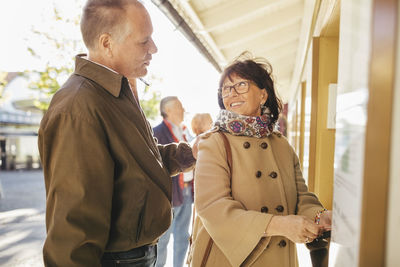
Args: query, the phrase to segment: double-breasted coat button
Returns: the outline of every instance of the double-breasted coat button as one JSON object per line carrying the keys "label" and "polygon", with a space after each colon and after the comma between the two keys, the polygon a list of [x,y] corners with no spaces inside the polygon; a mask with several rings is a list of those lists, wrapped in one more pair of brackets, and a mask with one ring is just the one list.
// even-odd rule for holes
{"label": "double-breasted coat button", "polygon": [[268,213],[268,207],[264,206],[261,208],[261,212],[264,213]]}
{"label": "double-breasted coat button", "polygon": [[275,179],[276,177],[277,179],[277,175],[278,176],[276,172],[274,172],[274,171],[269,174],[270,177]]}
{"label": "double-breasted coat button", "polygon": [[285,240],[281,240],[278,245],[282,248],[286,246],[286,241]]}
{"label": "double-breasted coat button", "polygon": [[247,149],[250,147],[250,143],[248,142],[244,142],[243,145],[244,148]]}
{"label": "double-breasted coat button", "polygon": [[257,171],[255,175],[258,179],[259,178],[262,176],[262,172],[261,171]]}
{"label": "double-breasted coat button", "polygon": [[284,211],[284,207],[282,205],[278,205],[276,208],[277,211],[279,212],[283,212]]}
{"label": "double-breasted coat button", "polygon": [[266,142],[262,142],[260,146],[261,146],[261,148],[265,149],[269,146],[268,145]]}

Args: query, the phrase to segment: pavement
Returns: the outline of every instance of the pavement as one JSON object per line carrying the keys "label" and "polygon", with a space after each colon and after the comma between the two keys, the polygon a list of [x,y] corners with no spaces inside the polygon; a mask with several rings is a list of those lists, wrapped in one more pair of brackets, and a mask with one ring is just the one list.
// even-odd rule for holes
{"label": "pavement", "polygon": [[44,266],[42,259],[42,248],[46,233],[45,228],[45,190],[44,186],[43,175],[41,171],[31,171],[27,172],[19,171],[8,172],[0,171],[0,178],[2,192],[0,202],[0,266]]}
{"label": "pavement", "polygon": [[[18,171],[8,172],[0,171],[0,262],[0,266],[15,267],[43,267],[42,253],[42,249],[46,234],[45,225],[45,191],[43,175],[42,171]],[[311,267],[311,263],[308,250],[303,244],[298,244],[297,247],[300,267]],[[172,261],[173,237],[171,237],[168,247],[168,254],[166,267],[172,267]]]}

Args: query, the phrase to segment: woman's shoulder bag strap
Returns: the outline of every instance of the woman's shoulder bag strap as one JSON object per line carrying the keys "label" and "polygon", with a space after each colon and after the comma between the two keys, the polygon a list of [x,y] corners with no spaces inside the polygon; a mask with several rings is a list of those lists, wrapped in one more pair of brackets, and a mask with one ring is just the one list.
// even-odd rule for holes
{"label": "woman's shoulder bag strap", "polygon": [[[227,161],[230,172],[229,174],[230,180],[231,182],[232,180],[232,167],[233,169],[232,160],[232,154],[230,144],[227,137],[226,136],[223,132],[220,131],[218,132],[223,140],[226,152],[227,157]],[[201,263],[201,267],[205,267],[209,256],[210,254],[213,243],[213,240],[210,236],[206,249],[204,253],[203,259]]]}

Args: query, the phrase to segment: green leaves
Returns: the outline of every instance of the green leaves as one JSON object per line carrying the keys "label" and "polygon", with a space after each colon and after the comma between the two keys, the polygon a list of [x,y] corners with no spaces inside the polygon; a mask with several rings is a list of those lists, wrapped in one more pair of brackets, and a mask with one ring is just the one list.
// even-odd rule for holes
{"label": "green leaves", "polygon": [[143,91],[142,96],[140,100],[140,104],[145,114],[148,119],[155,120],[157,117],[159,113],[159,105],[161,97],[160,93],[157,91],[153,91],[150,89],[152,85],[148,86],[146,85]]}
{"label": "green leaves", "polygon": [[5,86],[6,88],[7,82],[6,78],[7,76],[7,72],[4,72],[0,71],[0,103],[3,98],[3,94]]}

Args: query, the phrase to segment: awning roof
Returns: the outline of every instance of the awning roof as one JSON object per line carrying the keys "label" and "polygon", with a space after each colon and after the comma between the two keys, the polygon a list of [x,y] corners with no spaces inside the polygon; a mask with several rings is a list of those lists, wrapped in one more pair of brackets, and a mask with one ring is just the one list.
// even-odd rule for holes
{"label": "awning roof", "polygon": [[[272,65],[276,82],[280,95],[287,100],[290,96],[290,88],[296,68],[304,53],[314,9],[315,1],[300,0],[170,0],[152,0],[175,24],[179,28],[185,33],[185,27],[189,27],[192,33],[186,31],[186,35],[201,51],[219,70],[245,50],[249,51],[255,56],[265,57]],[[175,16],[170,15],[175,12]]]}

